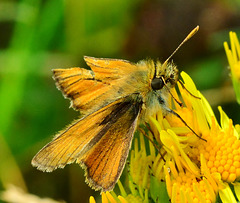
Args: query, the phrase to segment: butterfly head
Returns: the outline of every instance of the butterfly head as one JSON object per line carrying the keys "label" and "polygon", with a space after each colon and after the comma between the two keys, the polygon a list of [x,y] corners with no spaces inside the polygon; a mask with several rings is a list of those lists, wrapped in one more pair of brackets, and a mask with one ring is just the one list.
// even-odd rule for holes
{"label": "butterfly head", "polygon": [[151,82],[151,86],[153,90],[158,91],[156,90],[161,90],[165,85],[170,88],[175,86],[178,80],[178,71],[176,67],[173,63],[161,64],[158,60],[155,66],[155,73],[154,77]]}

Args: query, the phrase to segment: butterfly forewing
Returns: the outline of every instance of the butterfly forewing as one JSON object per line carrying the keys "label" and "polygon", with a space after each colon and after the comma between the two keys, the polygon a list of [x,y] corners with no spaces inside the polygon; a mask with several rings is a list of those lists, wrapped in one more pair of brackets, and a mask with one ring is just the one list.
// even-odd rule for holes
{"label": "butterfly forewing", "polygon": [[112,189],[117,181],[122,171],[128,154],[132,139],[136,126],[139,113],[141,107],[141,103],[130,101],[122,101],[117,108],[115,112],[114,110],[103,123],[107,126],[109,125],[110,127],[105,133],[96,145],[95,145],[87,152],[83,155],[82,159],[78,160],[86,169],[87,175],[87,179],[90,185],[95,189],[102,189],[102,191],[107,191]]}
{"label": "butterfly forewing", "polygon": [[72,124],[64,131],[59,133],[54,140],[47,145],[33,158],[32,163],[35,166],[39,169],[45,171],[51,171],[59,167],[63,167],[67,164],[71,163],[81,156],[81,153],[89,147],[89,143],[104,126],[99,124],[108,114],[112,109],[113,106],[108,106],[88,116],[76,121]]}
{"label": "butterfly forewing", "polygon": [[94,113],[82,118],[76,122],[54,138],[54,140],[44,147],[32,160],[32,165],[41,170],[50,172],[57,168],[63,168],[65,165],[76,161],[84,165],[87,171],[87,177],[91,186],[97,189],[107,190],[112,188],[116,182],[123,168],[127,156],[141,106],[141,101],[133,96],[129,96],[118,100],[101,109]]}

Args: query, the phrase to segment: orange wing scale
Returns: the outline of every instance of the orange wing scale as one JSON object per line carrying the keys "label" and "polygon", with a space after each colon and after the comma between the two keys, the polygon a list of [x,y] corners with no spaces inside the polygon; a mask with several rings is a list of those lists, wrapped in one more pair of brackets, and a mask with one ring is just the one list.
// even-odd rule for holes
{"label": "orange wing scale", "polygon": [[103,191],[107,191],[112,190],[120,175],[122,173],[131,144],[133,135],[136,127],[139,107],[134,106],[130,106],[133,104],[129,104],[129,106],[124,113],[115,123],[111,124],[110,128],[97,144],[92,147],[82,158],[77,161],[86,169],[87,179],[89,183],[93,188],[97,190],[102,189]]}
{"label": "orange wing scale", "polygon": [[108,59],[99,59],[91,57],[84,57],[86,63],[90,66],[93,71],[81,68],[59,69],[53,69],[53,76],[56,81],[57,86],[63,93],[65,97],[71,99],[71,107],[77,110],[80,110],[83,115],[87,115],[96,111],[106,105],[122,97],[127,96],[120,93],[118,93],[119,87],[119,83],[117,86],[116,82],[118,79],[118,84],[123,77],[128,74],[129,68],[133,68],[134,64],[124,60]]}
{"label": "orange wing scale", "polygon": [[133,70],[133,69],[135,66],[136,65],[126,60],[112,59],[101,58],[97,58],[85,56],[84,59],[89,67],[93,70],[96,79],[107,81],[121,78],[124,74],[129,73],[129,70]]}
{"label": "orange wing scale", "polygon": [[82,165],[86,170],[87,179],[90,185],[97,190],[101,189],[103,191],[111,190],[114,186],[120,175],[123,169],[131,143],[134,131],[135,131],[137,120],[141,107],[141,103],[137,103],[136,100],[131,97],[127,97],[118,100],[101,109],[94,113],[82,118],[55,137],[54,140],[47,145],[41,150],[37,154],[32,161],[32,165],[43,171],[50,172],[58,168],[62,168],[67,164],[73,163],[75,160]]}
{"label": "orange wing scale", "polygon": [[94,107],[96,103],[95,99],[99,98],[100,96],[110,88],[109,84],[104,83],[95,79],[93,75],[95,74],[90,70],[88,70],[80,68],[72,68],[70,69],[55,69],[53,70],[54,78],[56,81],[57,86],[63,93],[65,97],[71,99],[71,106],[77,110],[81,110],[82,115],[83,114],[87,114],[91,113],[95,110]]}

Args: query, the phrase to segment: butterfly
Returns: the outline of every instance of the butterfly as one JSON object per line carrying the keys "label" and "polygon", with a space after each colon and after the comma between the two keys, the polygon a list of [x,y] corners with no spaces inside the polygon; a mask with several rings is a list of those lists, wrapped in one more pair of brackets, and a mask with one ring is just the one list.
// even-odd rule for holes
{"label": "butterfly", "polygon": [[71,100],[71,105],[75,110],[80,111],[82,116],[56,135],[54,139],[39,151],[32,160],[32,165],[43,171],[50,172],[58,168],[63,168],[68,164],[75,162],[79,164],[85,169],[86,181],[93,189],[105,192],[113,189],[123,170],[131,145],[134,133],[137,127],[140,123],[148,121],[149,117],[161,109],[165,114],[172,113],[177,116],[182,120],[175,112],[168,107],[168,100],[171,88],[175,87],[178,80],[178,71],[176,66],[172,63],[168,61],[181,45],[198,31],[198,25],[183,41],[168,59],[162,65],[159,61],[147,60],[143,60],[137,63],[132,63],[126,60],[103,58],[97,58],[86,56],[83,58],[91,70],[77,67],[68,69],[53,69],[53,76],[57,86],[62,92],[65,97]]}

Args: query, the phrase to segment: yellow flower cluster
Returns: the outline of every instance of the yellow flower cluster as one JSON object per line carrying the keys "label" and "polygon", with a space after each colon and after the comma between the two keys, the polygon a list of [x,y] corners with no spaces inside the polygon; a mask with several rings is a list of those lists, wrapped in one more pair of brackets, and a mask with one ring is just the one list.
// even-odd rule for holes
{"label": "yellow flower cluster", "polygon": [[[211,108],[205,99],[195,87],[191,79],[185,73],[181,73],[182,77],[185,83],[186,90],[179,85],[182,99],[186,107],[182,108],[178,107],[176,103],[172,104],[176,107],[176,112],[180,115],[189,126],[185,126],[176,116],[170,114],[165,117],[160,116],[151,120],[159,131],[160,139],[166,152],[164,156],[166,162],[164,165],[164,171],[168,194],[172,202],[216,202],[216,197],[220,190],[224,189],[228,183],[233,183],[236,179],[240,177],[240,153],[239,149],[240,145],[239,136],[232,123],[220,107],[221,121],[221,125],[218,124]],[[190,131],[189,127],[193,129],[203,139],[199,139],[195,134]],[[190,95],[186,89],[190,91],[194,96]],[[175,92],[175,97],[178,97]]]}
{"label": "yellow flower cluster", "polygon": [[[148,196],[158,199],[163,197],[155,194],[165,189],[169,199],[174,203],[177,202],[185,203],[206,202],[206,203],[215,202],[218,194],[220,194],[222,202],[237,201],[229,188],[229,184],[234,183],[240,176],[240,146],[239,135],[231,121],[219,106],[221,118],[219,125],[210,106],[206,100],[196,88],[192,80],[186,73],[182,72],[181,75],[183,79],[185,89],[178,83],[179,96],[175,90],[173,93],[174,97],[184,103],[184,107],[180,107],[173,99],[171,106],[174,111],[187,123],[188,127],[176,116],[172,114],[163,115],[162,112],[158,112],[155,117],[151,117],[149,126],[139,128],[139,136],[134,139],[134,148],[130,154],[129,179],[129,187],[131,192],[127,195],[123,187],[119,184],[122,196],[115,197],[115,201],[122,202],[148,202]],[[157,182],[161,187],[152,187],[153,181]],[[108,196],[104,202],[115,202],[110,200],[110,192]],[[160,184],[164,182],[165,188]],[[235,193],[240,194],[236,188]],[[235,188],[240,187],[236,183]],[[149,139],[144,139],[145,135]],[[192,128],[196,134],[191,131]]]}

